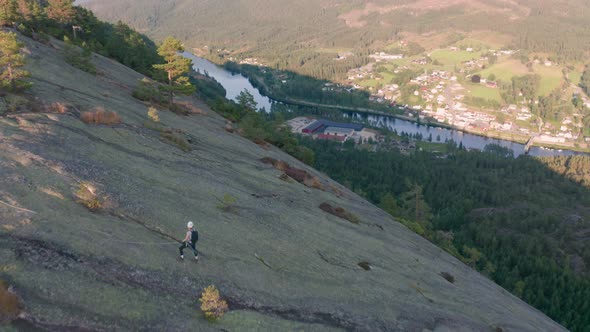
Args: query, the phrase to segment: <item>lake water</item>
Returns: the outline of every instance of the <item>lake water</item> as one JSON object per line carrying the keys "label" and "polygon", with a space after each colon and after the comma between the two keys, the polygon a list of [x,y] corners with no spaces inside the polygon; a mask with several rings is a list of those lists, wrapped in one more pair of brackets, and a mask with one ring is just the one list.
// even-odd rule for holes
{"label": "lake water", "polygon": [[[487,144],[497,144],[510,149],[514,151],[515,157],[524,153],[524,145],[510,141],[490,138],[467,133],[457,130],[422,125],[388,116],[368,115],[364,113],[344,112],[344,114],[357,120],[361,121],[365,121],[370,125],[375,127],[388,129],[392,131],[397,131],[400,135],[403,131],[408,134],[422,134],[424,141],[432,134],[432,142],[437,142],[437,138],[440,137],[440,142],[444,142],[448,140],[454,140],[457,144],[461,143],[465,148],[482,150]],[[245,89],[251,93],[260,108],[264,107],[268,112],[273,102],[271,99],[263,95],[251,84],[247,78],[240,74],[233,74],[222,67],[216,65],[205,59],[201,58],[189,53],[183,54],[193,60],[193,68],[201,73],[208,73],[208,75],[218,81],[226,90],[228,99],[235,100],[239,93]],[[534,146],[529,149],[529,154],[533,156],[549,156],[583,154],[574,151],[564,150],[547,149]]]}

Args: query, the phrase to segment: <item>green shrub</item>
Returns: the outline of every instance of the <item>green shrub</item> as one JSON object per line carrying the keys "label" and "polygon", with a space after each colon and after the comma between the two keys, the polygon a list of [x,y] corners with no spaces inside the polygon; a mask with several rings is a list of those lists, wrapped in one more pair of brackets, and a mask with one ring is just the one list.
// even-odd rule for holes
{"label": "green shrub", "polygon": [[190,145],[185,138],[180,135],[180,134],[172,132],[168,130],[161,133],[161,137],[165,140],[178,146],[182,151],[187,152],[191,151],[191,149]]}
{"label": "green shrub", "polygon": [[137,99],[143,101],[149,102],[153,104],[163,105],[167,105],[167,99],[166,97],[159,88],[159,83],[154,81],[144,78],[139,81],[138,87],[132,92],[132,96]]}
{"label": "green shrub", "polygon": [[237,199],[231,195],[227,193],[223,194],[223,199],[220,200],[220,205],[219,203],[218,208],[226,212],[228,212],[232,211],[235,206]]}
{"label": "green shrub", "polygon": [[79,69],[94,75],[97,73],[96,66],[91,62],[92,54],[91,50],[87,47],[85,43],[82,45],[82,49],[80,49],[76,46],[72,44],[70,40],[66,37],[64,37],[64,58],[67,63]]}

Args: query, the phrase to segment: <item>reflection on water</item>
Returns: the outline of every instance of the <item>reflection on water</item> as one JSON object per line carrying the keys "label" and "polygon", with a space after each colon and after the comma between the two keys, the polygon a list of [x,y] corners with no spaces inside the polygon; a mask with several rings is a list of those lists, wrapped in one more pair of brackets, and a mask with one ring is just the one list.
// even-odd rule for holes
{"label": "reflection on water", "polygon": [[203,74],[206,73],[220,83],[225,89],[227,93],[225,97],[233,101],[239,94],[239,93],[245,89],[249,91],[253,96],[258,105],[259,108],[265,108],[265,110],[270,111],[272,102],[269,98],[264,96],[254,87],[251,84],[247,78],[240,74],[234,74],[224,69],[205,59],[196,56],[187,52],[182,55],[193,60],[193,69]]}
{"label": "reflection on water", "polygon": [[[384,116],[369,115],[361,113],[352,113],[342,113],[346,116],[352,116],[354,120],[366,121],[369,125],[381,128],[385,128],[399,133],[416,134],[421,134],[426,141],[432,134],[432,142],[443,142],[453,140],[458,144],[462,143],[465,148],[482,150],[487,144],[497,144],[510,149],[514,151],[515,157],[524,153],[524,145],[519,143],[503,140],[485,137],[467,133],[457,130],[419,125],[415,123],[390,117]],[[195,70],[207,74],[216,80],[226,89],[227,93],[226,98],[235,100],[239,93],[245,89],[251,93],[260,108],[264,107],[267,111],[271,111],[271,106],[273,102],[270,98],[264,96],[255,88],[251,84],[246,77],[240,74],[233,74],[225,69],[214,64],[207,60],[188,53],[184,53],[185,56],[193,60],[193,66]],[[538,147],[531,147],[529,154],[535,156],[547,156],[583,154],[568,150],[562,150],[546,149]]]}

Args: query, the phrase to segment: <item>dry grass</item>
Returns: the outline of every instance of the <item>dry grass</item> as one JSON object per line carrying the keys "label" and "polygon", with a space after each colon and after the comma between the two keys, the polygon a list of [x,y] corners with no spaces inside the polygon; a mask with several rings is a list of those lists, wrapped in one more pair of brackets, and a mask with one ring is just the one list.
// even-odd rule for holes
{"label": "dry grass", "polygon": [[41,187],[39,190],[44,193],[51,196],[64,200],[65,198],[62,194],[55,190],[49,187]]}
{"label": "dry grass", "polygon": [[86,182],[79,183],[78,189],[75,194],[78,199],[77,201],[91,211],[96,212],[104,208],[104,201],[99,198],[96,187],[91,184]]}
{"label": "dry grass", "polygon": [[235,131],[235,130],[232,124],[230,123],[232,122],[228,122],[224,127],[224,130],[230,133],[234,133]]}
{"label": "dry grass", "polygon": [[169,130],[168,130],[161,133],[161,137],[166,141],[172,143],[181,149],[182,151],[187,152],[191,151],[191,146],[189,142],[183,137],[182,137],[180,133],[176,133]]}
{"label": "dry grass", "polygon": [[272,165],[275,168],[279,170],[284,172],[284,174],[296,181],[303,184],[308,187],[320,190],[324,190],[324,187],[319,178],[314,176],[310,174],[305,170],[296,168],[291,166],[287,163],[283,161],[268,157],[265,157],[260,160],[264,163]]}
{"label": "dry grass", "polygon": [[56,113],[63,114],[69,111],[70,107],[70,105],[60,102],[56,102],[51,104],[48,106],[48,111],[52,113]]}
{"label": "dry grass", "polygon": [[203,110],[197,107],[192,103],[188,101],[184,101],[180,102],[176,102],[176,104],[184,108],[188,113],[193,114],[205,114],[207,113]]}
{"label": "dry grass", "polygon": [[17,295],[11,292],[8,286],[4,281],[0,280],[0,323],[8,322],[18,317],[22,309],[19,299]]}
{"label": "dry grass", "polygon": [[328,203],[324,202],[325,203],[320,204],[319,208],[324,211],[340,218],[348,221],[355,224],[360,224],[360,221],[358,217],[342,208],[343,207],[335,207]]}
{"label": "dry grass", "polygon": [[81,119],[84,123],[89,124],[100,125],[98,124],[107,125],[114,125],[122,123],[121,119],[116,112],[112,111],[106,111],[103,107],[98,107],[95,111],[83,112],[81,115]]}

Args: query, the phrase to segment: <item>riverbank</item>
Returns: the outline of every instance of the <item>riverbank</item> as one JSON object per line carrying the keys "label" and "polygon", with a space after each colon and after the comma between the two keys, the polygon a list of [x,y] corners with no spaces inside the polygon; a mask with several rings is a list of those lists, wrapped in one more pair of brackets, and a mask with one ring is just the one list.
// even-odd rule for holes
{"label": "riverbank", "polygon": [[[424,135],[441,136],[442,140],[453,140],[460,144],[462,140],[464,146],[481,150],[488,144],[498,144],[511,149],[518,155],[525,153],[525,144],[531,137],[511,133],[499,132],[485,132],[463,128],[457,128],[447,124],[430,120],[424,121],[414,117],[401,114],[404,110],[399,107],[394,108],[391,112],[363,107],[348,106],[331,104],[326,104],[288,97],[279,97],[274,94],[261,77],[250,71],[246,72],[241,71],[239,66],[230,70],[224,66],[217,65],[208,60],[191,54],[191,58],[194,58],[195,70],[206,71],[228,89],[228,99],[234,99],[242,90],[246,89],[252,93],[259,106],[263,105],[266,110],[270,110],[269,104],[276,103],[314,108],[332,109],[358,115],[364,114],[369,119],[373,121],[375,127],[385,127],[389,130],[395,130],[399,132],[416,133],[420,132]],[[590,150],[580,147],[561,145],[554,146],[535,143],[530,151],[532,156],[564,155],[582,153],[589,153]],[[387,120],[401,120],[394,123]],[[399,113],[393,111],[398,109]]]}

